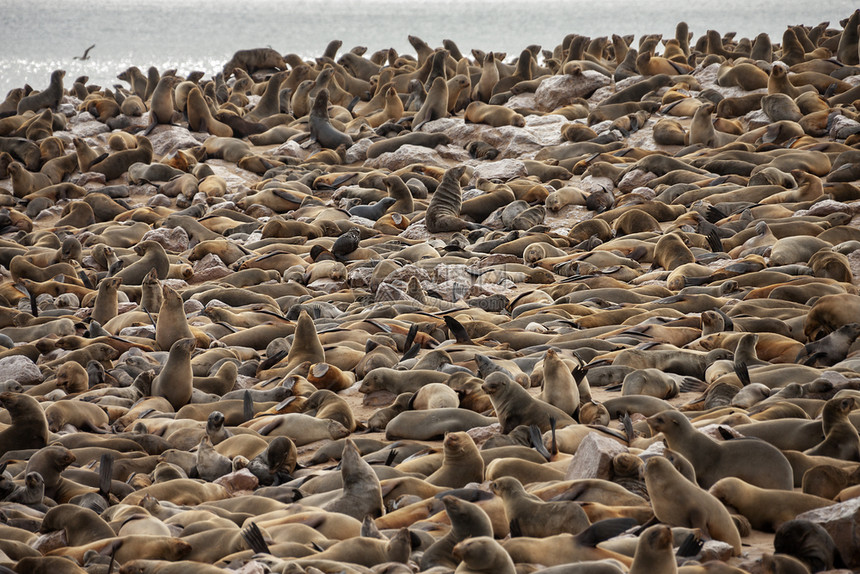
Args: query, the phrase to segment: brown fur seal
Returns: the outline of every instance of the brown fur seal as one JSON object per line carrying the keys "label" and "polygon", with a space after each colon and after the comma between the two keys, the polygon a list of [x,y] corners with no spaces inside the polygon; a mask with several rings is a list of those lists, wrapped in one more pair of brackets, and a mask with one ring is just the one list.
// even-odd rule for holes
{"label": "brown fur seal", "polygon": [[454,574],[515,574],[516,570],[513,561],[501,545],[492,538],[487,536],[468,538],[455,546],[452,553],[453,557],[461,561]]}
{"label": "brown fur seal", "polygon": [[381,516],[384,508],[379,480],[367,462],[362,459],[358,449],[352,440],[348,439],[344,442],[344,448],[341,460],[341,473],[343,477],[343,492],[340,497],[323,506],[324,510],[343,513],[360,520],[369,515],[373,517]]}
{"label": "brown fur seal", "polygon": [[441,497],[452,528],[446,535],[435,542],[424,552],[419,564],[422,570],[426,570],[436,566],[443,566],[451,568],[458,567],[453,555],[453,548],[464,539],[482,536],[493,537],[493,528],[490,519],[485,511],[479,505],[449,495]]}
{"label": "brown fur seal", "polygon": [[668,460],[662,457],[651,457],[646,463],[644,475],[654,514],[660,521],[670,525],[697,528],[701,529],[705,536],[726,542],[733,547],[735,556],[741,553],[741,539],[736,526],[728,512],[719,500],[682,476]]}
{"label": "brown fur seal", "polygon": [[649,574],[655,572],[672,574],[678,571],[673,548],[673,537],[671,528],[663,524],[659,524],[650,527],[640,534],[633,561],[629,574]]}
{"label": "brown fur seal", "polygon": [[432,197],[425,215],[425,223],[430,233],[437,233],[457,231],[476,228],[471,224],[459,218],[462,199],[459,180],[465,171],[465,166],[461,165],[447,170]]}
{"label": "brown fur seal", "polygon": [[38,111],[43,108],[49,108],[52,110],[56,110],[63,95],[63,79],[66,72],[63,70],[56,70],[52,72],[48,88],[40,92],[31,94],[24,97],[18,102],[17,109],[17,114],[20,115],[27,111]]}
{"label": "brown fur seal", "polygon": [[718,480],[708,491],[721,502],[747,518],[754,529],[770,532],[774,532],[784,523],[795,518],[799,514],[834,504],[834,501],[803,493],[758,488],[734,477],[728,477]]}
{"label": "brown fur seal", "polygon": [[502,372],[495,372],[487,376],[482,388],[490,397],[502,428],[502,432],[506,434],[511,432],[516,426],[536,424],[542,432],[550,431],[550,417],[555,418],[558,426],[562,427],[575,423],[574,419],[559,408],[534,398],[524,389]]}
{"label": "brown fur seal", "polygon": [[33,448],[37,449],[46,446],[48,437],[48,424],[44,413],[38,402],[30,396],[18,393],[5,392],[0,394],[0,404],[8,411],[11,418],[11,425],[0,433],[0,454],[4,454],[9,451]]}
{"label": "brown fur seal", "polygon": [[302,310],[296,323],[294,338],[287,357],[286,371],[288,371],[309,360],[312,364],[325,362],[325,353],[318,337],[313,321],[306,311]]}
{"label": "brown fur seal", "polygon": [[860,462],[860,435],[849,419],[849,415],[856,405],[856,400],[852,397],[832,398],[826,403],[822,412],[822,424],[825,435],[824,441],[812,448],[803,452],[810,456],[824,456],[844,460]]}
{"label": "brown fur seal", "polygon": [[[762,441],[751,439],[739,439],[717,442],[695,429],[687,417],[677,411],[664,411],[648,418],[647,421],[655,433],[662,432],[669,447],[689,460],[694,466],[698,483],[707,489],[722,477],[735,476],[759,487],[786,490],[792,490],[794,482],[791,466],[783,454],[776,448]],[[750,466],[748,460],[760,461],[760,465]]]}
{"label": "brown fur seal", "polygon": [[577,534],[587,528],[590,523],[585,512],[579,503],[572,501],[559,501],[545,502],[539,498],[526,492],[521,483],[515,477],[499,477],[490,483],[491,491],[501,497],[504,503],[506,515],[511,524],[512,532],[517,532],[522,536],[541,538],[562,533]]}
{"label": "brown fur seal", "polygon": [[443,442],[443,465],[426,479],[428,483],[438,486],[445,486],[451,488],[461,488],[472,482],[482,483],[484,472],[484,463],[472,438],[466,432],[454,432],[446,434]]}
{"label": "brown fur seal", "polygon": [[166,398],[176,411],[190,401],[193,389],[193,373],[191,367],[190,356],[196,343],[194,338],[186,338],[174,342],[170,349],[167,361],[158,376],[152,382],[152,395]]}
{"label": "brown fur seal", "polygon": [[140,285],[147,274],[155,268],[158,279],[166,279],[168,275],[170,263],[166,252],[161,244],[154,241],[147,240],[136,244],[133,250],[142,257],[128,266],[123,268],[116,276],[121,277],[124,285]]}
{"label": "brown fur seal", "polygon": [[173,344],[180,339],[195,338],[188,325],[184,309],[184,303],[181,296],[173,289],[164,285],[162,303],[158,312],[155,335],[156,343],[161,350],[170,350]]}
{"label": "brown fur seal", "polygon": [[322,147],[330,149],[336,149],[341,145],[345,145],[347,148],[351,146],[353,142],[350,136],[336,129],[331,123],[328,113],[328,101],[329,93],[327,89],[323,89],[315,97],[309,116],[308,125],[311,135]]}

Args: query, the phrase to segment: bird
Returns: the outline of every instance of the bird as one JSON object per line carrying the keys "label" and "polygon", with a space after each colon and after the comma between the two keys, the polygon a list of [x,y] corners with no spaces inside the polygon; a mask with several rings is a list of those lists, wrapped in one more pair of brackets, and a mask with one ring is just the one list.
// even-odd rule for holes
{"label": "bird", "polygon": [[95,47],[95,43],[85,50],[83,56],[74,56],[73,59],[78,60],[84,61],[89,59],[89,53],[91,49]]}

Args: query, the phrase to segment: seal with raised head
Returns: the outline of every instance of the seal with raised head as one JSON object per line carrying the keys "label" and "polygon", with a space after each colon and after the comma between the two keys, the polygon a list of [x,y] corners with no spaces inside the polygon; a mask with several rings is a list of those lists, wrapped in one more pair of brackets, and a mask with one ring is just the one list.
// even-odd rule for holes
{"label": "seal with raised head", "polygon": [[[703,488],[708,488],[721,478],[728,476],[734,476],[758,487],[785,490],[792,490],[794,486],[793,473],[791,466],[786,458],[778,449],[763,441],[752,439],[736,439],[718,442],[698,431],[684,414],[678,411],[663,411],[648,418],[647,422],[654,432],[662,432],[670,449],[679,453],[692,463],[695,469],[697,481]],[[749,460],[757,460],[758,464],[750,465]]]}

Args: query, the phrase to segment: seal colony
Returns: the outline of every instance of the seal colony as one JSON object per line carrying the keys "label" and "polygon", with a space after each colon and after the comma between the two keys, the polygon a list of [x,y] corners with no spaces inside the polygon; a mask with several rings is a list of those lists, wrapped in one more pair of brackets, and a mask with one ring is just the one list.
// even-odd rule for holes
{"label": "seal colony", "polygon": [[56,70],[44,90],[14,89],[0,105],[0,406],[0,569],[4,572],[108,573],[239,572],[812,572],[860,565],[856,542],[830,518],[855,513],[860,484],[858,289],[860,170],[860,10],[836,25],[791,26],[781,38],[742,38],[678,25],[674,37],[566,37],[551,50],[531,45],[515,56],[409,38],[415,54],[331,45],[313,62],[269,49],[240,50],[214,78],[132,67],[117,75],[127,86],[99,87]]}

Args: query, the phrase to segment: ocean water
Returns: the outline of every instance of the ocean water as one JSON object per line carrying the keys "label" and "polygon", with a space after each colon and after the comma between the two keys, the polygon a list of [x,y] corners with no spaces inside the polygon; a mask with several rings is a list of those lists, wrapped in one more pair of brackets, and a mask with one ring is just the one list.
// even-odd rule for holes
{"label": "ocean water", "polygon": [[[152,64],[160,70],[175,68],[182,74],[199,69],[208,75],[218,71],[237,49],[269,46],[283,53],[296,53],[305,58],[320,56],[330,39],[342,39],[344,51],[361,44],[371,51],[390,47],[414,53],[406,37],[415,34],[435,48],[445,39],[454,40],[464,54],[473,48],[505,52],[513,58],[527,45],[538,44],[550,50],[570,32],[596,37],[600,35],[661,33],[673,37],[676,23],[684,19],[696,38],[710,28],[752,38],[760,32],[767,32],[776,43],[787,25],[829,22],[834,28],[858,6],[856,0],[783,0],[775,3],[756,0],[666,0],[652,3],[636,0],[15,0],[3,0],[0,22],[0,98],[10,89],[28,83],[39,90],[47,86],[52,69],[66,69],[66,86],[80,75],[88,75],[91,83],[106,85],[120,83],[115,76],[132,64],[145,71]],[[88,61],[73,60],[95,43]]]}

